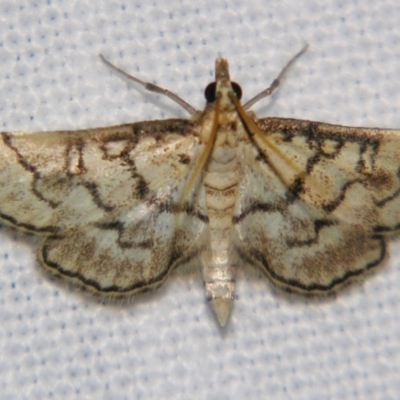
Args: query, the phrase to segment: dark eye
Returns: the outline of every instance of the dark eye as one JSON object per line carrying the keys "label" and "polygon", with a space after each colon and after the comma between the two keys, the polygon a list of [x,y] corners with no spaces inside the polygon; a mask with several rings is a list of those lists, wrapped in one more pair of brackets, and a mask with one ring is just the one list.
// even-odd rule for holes
{"label": "dark eye", "polygon": [[234,92],[237,98],[240,100],[242,96],[242,90],[240,86],[240,85],[235,82],[231,82],[231,85]]}
{"label": "dark eye", "polygon": [[215,101],[216,97],[216,82],[211,82],[213,83],[208,84],[206,88],[204,93],[207,103],[212,103]]}
{"label": "dark eye", "polygon": [[[211,82],[213,83],[208,84],[204,92],[207,103],[212,103],[215,101],[216,97],[216,82]],[[240,86],[235,82],[231,82],[232,89],[234,92],[237,98],[240,100],[242,96],[242,90]]]}

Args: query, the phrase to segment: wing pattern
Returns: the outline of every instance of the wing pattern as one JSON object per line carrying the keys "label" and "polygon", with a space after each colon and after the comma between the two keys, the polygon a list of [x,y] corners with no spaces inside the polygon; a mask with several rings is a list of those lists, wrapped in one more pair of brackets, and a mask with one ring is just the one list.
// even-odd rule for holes
{"label": "wing pattern", "polygon": [[198,143],[195,123],[185,120],[170,120],[137,123],[93,130],[37,133],[2,133],[0,139],[0,180],[2,187],[0,194],[0,220],[43,237],[39,259],[45,267],[86,285],[95,290],[113,294],[142,291],[161,284],[171,269],[180,264],[194,262],[206,244],[207,211],[202,190],[195,193],[196,198],[186,199],[185,205],[179,208],[177,202],[181,188],[201,147]]}
{"label": "wing pattern", "polygon": [[255,139],[252,144],[243,144],[240,151],[241,177],[235,209],[232,249],[241,260],[259,267],[279,286],[307,292],[323,292],[338,286],[349,278],[356,276],[380,263],[385,255],[385,237],[400,230],[400,172],[399,131],[389,130],[345,127],[300,120],[276,118],[266,118],[256,122],[268,140],[278,147],[288,162]]}

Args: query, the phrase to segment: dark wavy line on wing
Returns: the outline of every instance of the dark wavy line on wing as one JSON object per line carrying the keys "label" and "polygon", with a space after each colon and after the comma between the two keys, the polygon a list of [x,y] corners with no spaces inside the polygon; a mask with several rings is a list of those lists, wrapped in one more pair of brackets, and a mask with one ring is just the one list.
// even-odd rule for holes
{"label": "dark wavy line on wing", "polygon": [[383,237],[379,235],[372,236],[379,241],[381,251],[378,257],[363,267],[356,270],[347,272],[340,277],[334,278],[329,284],[325,285],[314,283],[309,285],[305,285],[298,281],[293,279],[288,280],[279,275],[270,268],[267,261],[262,253],[255,250],[252,253],[252,258],[249,257],[238,248],[236,250],[241,258],[252,265],[258,265],[254,263],[254,259],[261,265],[267,275],[274,281],[281,285],[286,286],[287,289],[294,288],[307,292],[322,292],[329,291],[350,279],[358,276],[380,264],[386,255],[386,250],[385,241]]}
{"label": "dark wavy line on wing", "polygon": [[36,167],[27,162],[19,151],[17,147],[13,146],[12,141],[12,136],[4,132],[0,134],[2,135],[4,144],[11,150],[14,152],[18,160],[18,162],[21,166],[26,171],[32,176],[31,190],[36,197],[41,201],[45,202],[53,209],[57,207],[61,202],[55,202],[49,199],[45,198],[41,192],[37,188],[37,184],[40,180],[42,178],[41,174]]}
{"label": "dark wavy line on wing", "polygon": [[291,239],[287,239],[286,242],[289,248],[300,247],[308,247],[314,244],[317,244],[319,240],[319,236],[320,232],[323,228],[332,226],[337,224],[337,222],[330,220],[322,219],[318,219],[313,222],[314,230],[314,237],[305,240]]}
{"label": "dark wavy line on wing", "polygon": [[0,213],[0,219],[13,226],[29,231],[39,233],[45,233],[54,234],[58,232],[59,228],[56,226],[49,225],[41,227],[38,227],[32,224],[25,223],[19,222],[13,217],[1,212]]}
{"label": "dark wavy line on wing", "polygon": [[161,273],[149,280],[138,282],[126,288],[121,288],[120,286],[114,285],[106,287],[101,287],[95,280],[86,278],[81,274],[77,272],[73,272],[66,270],[59,264],[48,259],[48,251],[45,243],[41,250],[42,259],[48,268],[60,274],[79,281],[83,286],[88,286],[94,290],[100,292],[114,294],[127,294],[137,292],[144,292],[155,289],[160,286],[161,286],[170,272],[181,265],[188,264],[194,259],[200,255],[203,249],[201,248],[189,254],[185,257],[182,257],[182,252],[177,252],[172,254],[168,265]]}
{"label": "dark wavy line on wing", "polygon": [[[375,203],[378,207],[382,207],[386,205],[386,203],[387,203],[396,198],[400,195],[400,186],[395,192],[385,198],[382,199],[378,201],[375,201]],[[400,183],[400,166],[397,171],[396,175],[399,181],[399,185]]]}

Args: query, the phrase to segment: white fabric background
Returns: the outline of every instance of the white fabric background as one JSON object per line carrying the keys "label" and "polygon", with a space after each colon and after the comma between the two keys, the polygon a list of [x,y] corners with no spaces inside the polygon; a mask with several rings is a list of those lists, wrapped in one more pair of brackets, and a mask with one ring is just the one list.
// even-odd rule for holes
{"label": "white fabric background", "polygon": [[[309,300],[288,295],[274,289],[265,277],[239,273],[237,287],[237,297],[228,326],[221,331],[206,304],[200,276],[174,274],[161,291],[138,298],[133,304],[120,306],[101,304],[42,273],[36,265],[34,245],[2,230],[0,234],[0,399],[229,399],[399,399],[400,387],[400,241],[391,242],[390,256],[384,266],[358,284],[325,299]],[[230,60],[232,78],[243,86],[245,101],[267,86],[275,78],[286,61],[308,41],[310,48],[285,78],[277,94],[252,108],[261,116],[293,117],[360,126],[400,127],[400,8],[398,0],[302,1],[223,0],[116,1],[40,0],[34,1],[0,0],[0,129],[29,131],[85,128],[151,119],[186,116],[185,111],[166,99],[136,89],[108,71],[97,59],[99,51],[125,70],[173,90],[198,109],[204,107],[203,88],[213,77],[214,59],[221,54]]]}

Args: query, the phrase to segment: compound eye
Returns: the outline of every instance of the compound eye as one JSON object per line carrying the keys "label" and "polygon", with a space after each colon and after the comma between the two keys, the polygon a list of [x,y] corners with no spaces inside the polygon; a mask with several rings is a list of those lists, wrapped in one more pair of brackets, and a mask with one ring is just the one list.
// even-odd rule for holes
{"label": "compound eye", "polygon": [[[215,102],[216,98],[216,82],[211,82],[213,83],[208,84],[204,92],[207,103],[211,103]],[[231,82],[232,89],[238,99],[240,100],[242,96],[242,90],[240,86],[235,82]]]}
{"label": "compound eye", "polygon": [[240,85],[235,82],[231,82],[231,85],[234,92],[237,98],[240,100],[242,96],[242,90],[240,86]]}
{"label": "compound eye", "polygon": [[206,88],[204,93],[207,103],[213,103],[216,99],[216,82],[211,82],[213,83],[208,84]]}

